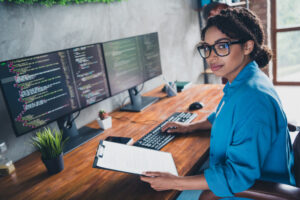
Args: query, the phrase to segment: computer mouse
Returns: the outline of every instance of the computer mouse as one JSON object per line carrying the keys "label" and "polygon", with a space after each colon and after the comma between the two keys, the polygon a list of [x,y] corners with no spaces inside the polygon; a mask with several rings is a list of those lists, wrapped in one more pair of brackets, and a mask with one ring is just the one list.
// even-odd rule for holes
{"label": "computer mouse", "polygon": [[166,92],[166,86],[164,86],[161,91],[164,92]]}
{"label": "computer mouse", "polygon": [[200,109],[204,107],[203,103],[199,102],[193,102],[191,105],[190,103],[189,110],[193,111],[191,110],[196,110]]}

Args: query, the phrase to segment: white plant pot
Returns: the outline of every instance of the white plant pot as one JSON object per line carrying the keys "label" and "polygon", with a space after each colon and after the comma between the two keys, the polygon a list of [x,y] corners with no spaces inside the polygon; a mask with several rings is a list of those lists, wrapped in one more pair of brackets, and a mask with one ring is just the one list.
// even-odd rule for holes
{"label": "white plant pot", "polygon": [[109,117],[108,117],[103,120],[101,120],[98,116],[97,120],[99,125],[101,129],[105,130],[111,128],[112,126],[112,119],[110,115]]}

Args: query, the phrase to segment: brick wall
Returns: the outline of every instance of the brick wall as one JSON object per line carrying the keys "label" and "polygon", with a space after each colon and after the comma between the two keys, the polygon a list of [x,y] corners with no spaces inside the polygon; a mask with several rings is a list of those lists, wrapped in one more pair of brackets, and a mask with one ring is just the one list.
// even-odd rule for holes
{"label": "brick wall", "polygon": [[267,16],[268,12],[268,5],[267,1],[269,0],[251,0],[249,6],[250,10],[252,10],[261,20],[264,28],[265,36],[265,44],[268,44],[268,39],[267,35],[269,31],[267,30],[269,26],[268,24],[268,20]]}
{"label": "brick wall", "polygon": [[[271,14],[269,13],[268,12],[268,1],[270,0],[251,0],[249,4],[249,8],[261,19],[264,29],[265,35],[265,45],[268,45],[268,41],[270,33],[270,25],[268,21],[268,14]],[[261,71],[264,71],[269,77],[269,65],[268,65]],[[269,48],[271,48],[270,45]]]}

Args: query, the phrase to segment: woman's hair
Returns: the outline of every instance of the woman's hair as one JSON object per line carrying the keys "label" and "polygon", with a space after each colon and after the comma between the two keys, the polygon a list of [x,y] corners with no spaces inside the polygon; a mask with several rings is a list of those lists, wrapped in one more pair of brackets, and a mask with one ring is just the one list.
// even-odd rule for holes
{"label": "woman's hair", "polygon": [[213,26],[217,27],[218,29],[229,37],[233,39],[237,39],[243,42],[250,40],[254,40],[254,46],[253,50],[250,54],[250,58],[256,61],[259,67],[261,68],[267,65],[272,56],[272,52],[268,47],[264,45],[264,33],[260,19],[252,12],[245,8],[230,8],[223,10],[221,10],[220,14],[214,16],[208,19],[207,24],[203,30],[202,29],[201,39],[204,40],[207,29]]}

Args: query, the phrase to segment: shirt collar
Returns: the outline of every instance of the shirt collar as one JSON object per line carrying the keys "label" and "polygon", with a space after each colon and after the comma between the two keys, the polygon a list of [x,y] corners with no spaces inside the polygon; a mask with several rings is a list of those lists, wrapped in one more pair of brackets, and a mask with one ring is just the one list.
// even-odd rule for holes
{"label": "shirt collar", "polygon": [[223,90],[224,94],[228,93],[229,91],[230,90],[238,86],[239,86],[247,80],[249,79],[249,77],[253,75],[256,70],[257,72],[258,67],[257,63],[254,61],[252,61],[246,65],[239,73],[233,81],[232,83],[227,82]]}

